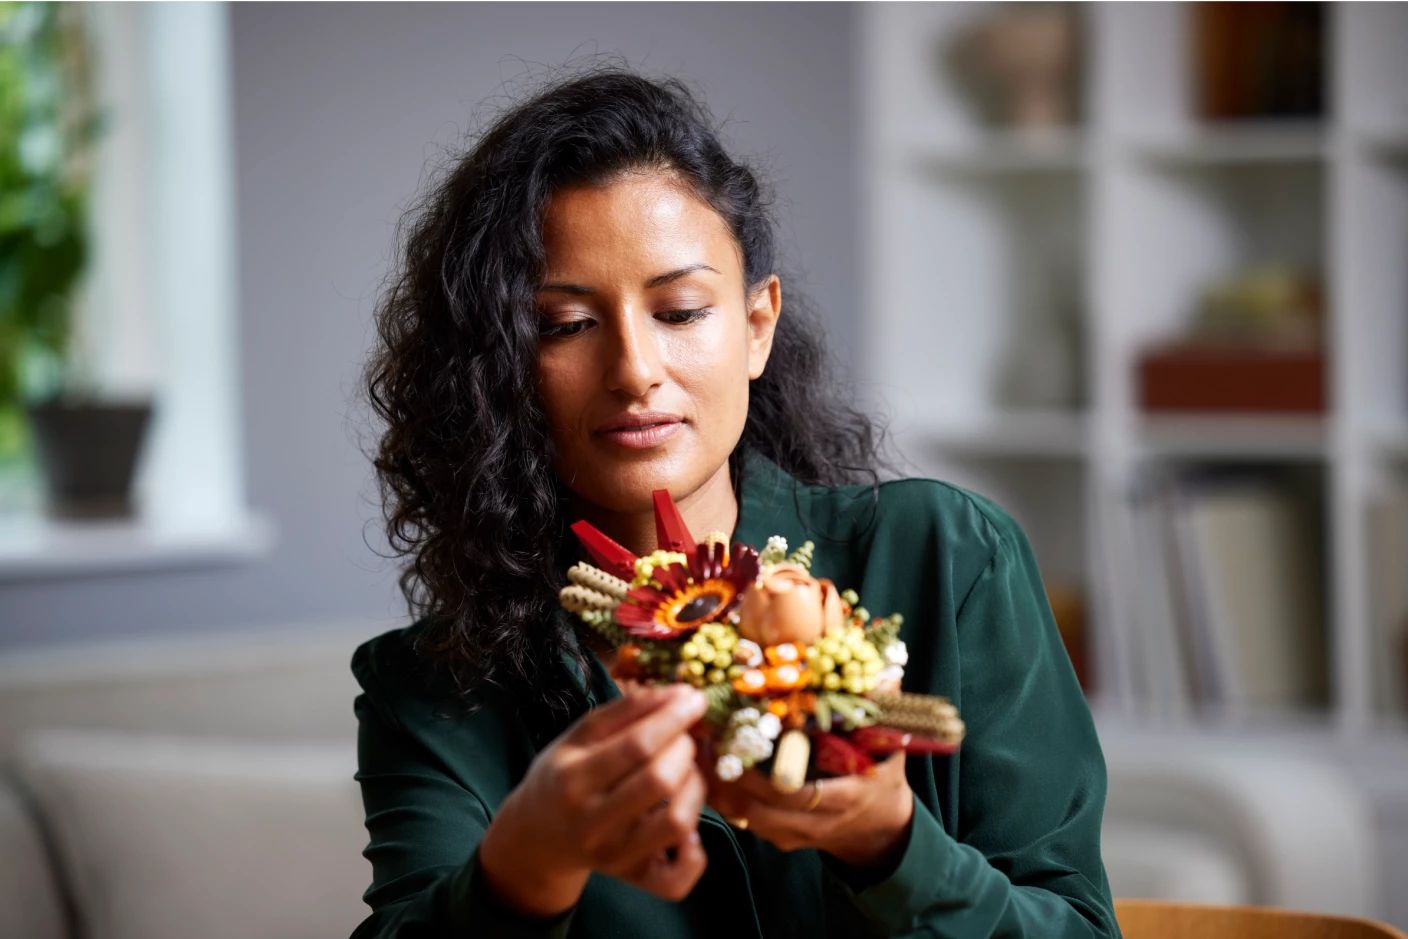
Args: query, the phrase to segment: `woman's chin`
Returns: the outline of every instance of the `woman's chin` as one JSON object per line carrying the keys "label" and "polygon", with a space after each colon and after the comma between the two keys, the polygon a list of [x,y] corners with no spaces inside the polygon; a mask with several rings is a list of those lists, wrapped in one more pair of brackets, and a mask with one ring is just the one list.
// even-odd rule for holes
{"label": "woman's chin", "polygon": [[719,466],[706,466],[699,455],[670,452],[672,448],[663,447],[648,451],[630,451],[611,458],[594,460],[590,468],[578,467],[575,475],[570,471],[563,475],[563,479],[577,479],[571,487],[578,495],[609,511],[627,513],[642,513],[653,511],[653,492],[662,489],[668,490],[675,501],[684,500],[717,472]]}

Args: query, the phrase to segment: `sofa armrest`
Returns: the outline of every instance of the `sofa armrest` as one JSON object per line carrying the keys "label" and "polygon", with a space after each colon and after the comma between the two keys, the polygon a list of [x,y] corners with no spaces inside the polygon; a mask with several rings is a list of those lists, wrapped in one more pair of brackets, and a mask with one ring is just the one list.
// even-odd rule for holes
{"label": "sofa armrest", "polygon": [[0,936],[26,937],[30,939],[65,939],[66,929],[62,901],[48,851],[30,806],[13,780],[0,773]]}
{"label": "sofa armrest", "polygon": [[1109,780],[1105,825],[1115,828],[1134,825],[1183,833],[1218,846],[1241,865],[1254,903],[1357,916],[1379,916],[1381,901],[1376,860],[1377,846],[1367,800],[1355,785],[1326,761],[1306,756],[1229,748],[1202,741],[1196,745],[1165,742],[1155,746],[1108,746],[1106,750]]}

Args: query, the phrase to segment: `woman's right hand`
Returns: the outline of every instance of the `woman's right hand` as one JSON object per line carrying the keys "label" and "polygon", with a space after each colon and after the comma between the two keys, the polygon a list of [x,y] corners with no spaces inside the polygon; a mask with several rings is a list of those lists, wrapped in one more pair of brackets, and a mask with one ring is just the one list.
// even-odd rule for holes
{"label": "woman's right hand", "polygon": [[687,685],[637,689],[587,713],[537,756],[522,781],[503,802],[478,847],[480,871],[494,891],[507,904],[530,916],[548,919],[576,904],[591,872],[605,873],[668,900],[678,900],[687,895],[704,871],[707,860],[696,829],[707,788],[695,762],[695,743],[687,731],[704,715],[705,695]]}

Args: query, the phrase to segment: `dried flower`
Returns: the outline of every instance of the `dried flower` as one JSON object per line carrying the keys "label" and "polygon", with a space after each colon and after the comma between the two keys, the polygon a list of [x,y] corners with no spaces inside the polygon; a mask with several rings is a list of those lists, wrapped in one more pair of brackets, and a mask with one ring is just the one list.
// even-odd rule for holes
{"label": "dried flower", "polygon": [[750,706],[741,708],[734,712],[731,719],[732,723],[739,724],[754,724],[758,722],[761,716],[760,712],[755,708]]}
{"label": "dried flower", "polygon": [[876,691],[887,694],[896,694],[900,693],[903,674],[903,669],[895,665],[890,665],[881,670],[877,676]]}
{"label": "dried flower", "polygon": [[759,717],[756,721],[756,726],[759,732],[768,740],[775,740],[781,732],[782,727],[781,722],[777,715],[770,712]]}
{"label": "dried flower", "polygon": [[740,778],[744,770],[743,764],[739,757],[733,754],[724,754],[717,759],[715,770],[716,774],[719,779],[726,782],[732,782]]}
{"label": "dried flower", "polygon": [[748,668],[754,668],[763,663],[763,650],[757,643],[747,639],[740,639],[736,644],[733,658],[739,664]]}
{"label": "dried flower", "polygon": [[823,633],[841,629],[843,616],[840,597],[830,580],[813,578],[805,569],[795,563],[781,562],[768,569],[744,592],[739,610],[739,632],[744,637],[768,647],[788,643],[807,645],[819,638]]}
{"label": "dried flower", "polygon": [[615,610],[615,619],[627,633],[643,638],[656,639],[682,638],[706,623],[720,621],[730,613],[738,603],[743,592],[753,581],[759,570],[757,551],[742,545],[729,558],[722,544],[699,545],[689,554],[687,565],[676,561],[651,568],[651,582],[632,588]]}

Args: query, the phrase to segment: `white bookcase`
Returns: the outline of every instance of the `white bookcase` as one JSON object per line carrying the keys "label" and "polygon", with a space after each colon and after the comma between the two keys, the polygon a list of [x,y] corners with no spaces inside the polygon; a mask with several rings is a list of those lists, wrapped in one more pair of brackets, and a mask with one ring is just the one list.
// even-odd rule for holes
{"label": "white bookcase", "polygon": [[[867,190],[866,377],[893,414],[896,440],[914,468],[988,493],[1015,514],[1031,536],[1048,579],[1077,582],[1087,596],[1098,708],[1139,718],[1140,704],[1119,679],[1117,643],[1133,597],[1109,560],[1128,549],[1126,494],[1139,467],[1152,463],[1287,465],[1314,480],[1323,509],[1328,705],[1302,717],[1335,736],[1365,733],[1385,723],[1374,704],[1367,511],[1379,488],[1408,471],[1408,4],[1327,4],[1327,112],[1325,121],[1205,125],[1194,116],[1190,9],[1178,3],[1082,5],[1083,115],[1071,131],[1033,144],[980,122],[943,64],[946,46],[991,4],[863,4],[863,163]],[[1326,282],[1330,405],[1324,418],[1142,416],[1136,405],[1135,361],[1149,341],[1178,332],[1209,282],[1257,261],[1275,259],[1316,268]],[[1081,394],[1058,407],[1014,405],[1014,386],[1067,383],[1050,362],[1074,362]],[[1071,345],[1070,354],[1026,361],[1014,352],[1020,336]]]}

